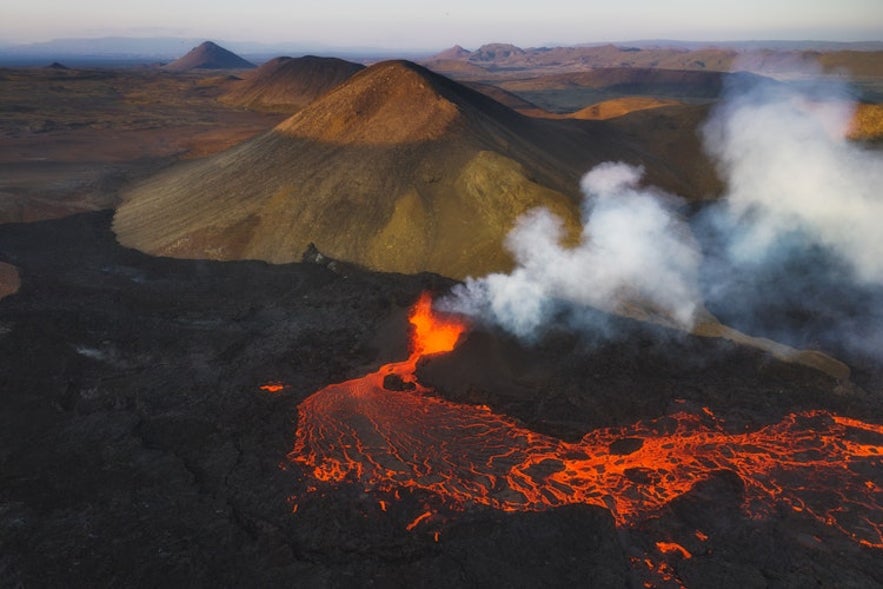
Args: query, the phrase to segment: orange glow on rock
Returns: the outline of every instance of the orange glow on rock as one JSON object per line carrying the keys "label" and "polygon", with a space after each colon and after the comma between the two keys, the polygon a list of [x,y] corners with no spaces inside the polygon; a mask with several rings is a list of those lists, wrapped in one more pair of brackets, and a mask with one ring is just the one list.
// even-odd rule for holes
{"label": "orange glow on rock", "polygon": [[660,541],[656,543],[657,549],[666,554],[680,554],[681,558],[688,559],[692,558],[692,554],[681,545],[675,542],[670,542]]}
{"label": "orange glow on rock", "polygon": [[[478,504],[506,511],[532,511],[579,503],[608,508],[618,527],[630,527],[658,514],[669,503],[722,470],[733,472],[743,481],[743,509],[748,517],[763,518],[782,507],[836,529],[861,546],[883,550],[883,479],[878,478],[883,466],[883,426],[819,411],[787,414],[779,423],[740,432],[727,431],[724,421],[707,408],[694,414],[683,410],[656,420],[594,430],[573,444],[532,431],[510,418],[484,407],[448,402],[417,382],[415,369],[421,356],[452,350],[466,326],[461,322],[434,314],[429,296],[423,295],[409,317],[414,327],[411,358],[387,365],[363,377],[325,387],[300,403],[295,445],[288,457],[318,481],[331,484],[354,480],[366,489],[398,494],[399,488],[434,493],[452,510]],[[643,560],[656,577],[680,584],[671,563]],[[655,546],[667,557],[692,558],[689,550],[674,542],[660,542]],[[411,390],[391,392],[383,388],[384,379],[391,374],[415,385]],[[640,439],[630,452],[613,451],[615,441]],[[427,510],[406,526],[411,531],[433,514]],[[694,537],[703,542],[709,537],[697,529]]]}
{"label": "orange glow on rock", "polygon": [[[398,488],[423,489],[437,494],[454,505],[481,504],[507,511],[528,511],[582,502],[610,509],[619,526],[627,526],[654,513],[720,469],[735,472],[745,484],[745,511],[761,518],[779,504],[798,509],[821,522],[834,527],[858,541],[883,548],[883,494],[860,473],[871,464],[879,464],[883,450],[883,437],[868,435],[874,430],[840,426],[830,414],[820,411],[786,415],[782,422],[744,433],[730,433],[706,417],[680,412],[667,417],[674,429],[652,421],[631,426],[595,430],[573,444],[525,429],[508,417],[427,395],[423,388],[391,394],[382,388],[383,377],[410,363],[388,365],[370,375],[323,389],[302,402],[295,447],[288,458],[308,469],[319,482],[340,482],[353,476],[367,488],[390,490]],[[626,455],[611,452],[611,443],[628,437],[641,439],[643,445]]]}
{"label": "orange glow on rock", "polygon": [[270,382],[259,386],[259,389],[271,393],[277,393],[282,391],[286,386],[285,384],[277,382]]}
{"label": "orange glow on rock", "polygon": [[432,511],[426,511],[419,515],[405,527],[407,531],[413,531],[419,524],[432,516]]}

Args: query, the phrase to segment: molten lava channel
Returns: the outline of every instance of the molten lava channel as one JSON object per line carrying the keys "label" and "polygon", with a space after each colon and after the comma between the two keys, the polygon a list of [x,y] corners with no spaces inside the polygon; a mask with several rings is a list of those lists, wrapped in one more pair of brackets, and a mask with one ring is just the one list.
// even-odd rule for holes
{"label": "molten lava channel", "polygon": [[[357,481],[367,489],[390,490],[403,487],[433,492],[454,508],[480,504],[507,511],[537,510],[579,502],[608,508],[619,526],[631,526],[689,491],[697,482],[708,479],[715,471],[730,470],[744,482],[744,507],[749,515],[762,516],[782,503],[836,528],[863,545],[883,550],[883,488],[865,473],[879,473],[883,451],[883,426],[817,411],[787,415],[781,422],[745,433],[729,433],[708,409],[698,415],[682,412],[654,421],[592,431],[574,444],[528,430],[511,419],[485,407],[452,403],[434,396],[414,378],[417,362],[423,357],[452,350],[466,325],[452,318],[444,319],[433,313],[429,296],[422,296],[409,316],[413,329],[412,353],[406,361],[386,365],[366,376],[326,387],[310,396],[300,404],[295,446],[289,457],[322,482]],[[409,390],[392,392],[383,388],[384,379],[391,374],[414,386]],[[681,552],[668,544],[659,550]]]}

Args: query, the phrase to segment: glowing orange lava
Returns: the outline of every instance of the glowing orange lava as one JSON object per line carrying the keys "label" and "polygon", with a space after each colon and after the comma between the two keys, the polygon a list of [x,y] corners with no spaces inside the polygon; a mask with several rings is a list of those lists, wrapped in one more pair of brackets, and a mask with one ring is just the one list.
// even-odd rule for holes
{"label": "glowing orange lava", "polygon": [[666,554],[679,554],[682,558],[687,559],[692,558],[692,554],[681,545],[675,542],[658,541],[656,544],[657,549]]}
{"label": "glowing orange lava", "polygon": [[432,511],[425,511],[419,515],[411,522],[406,526],[406,531],[413,531],[422,521],[426,520],[432,516]]}
{"label": "glowing orange lava", "polygon": [[439,317],[432,310],[432,301],[429,293],[424,292],[420,297],[409,316],[409,320],[414,329],[412,340],[412,354],[420,357],[432,354],[449,352],[453,350],[460,336],[465,330],[465,324],[456,320]]}
{"label": "glowing orange lava", "polygon": [[[288,458],[306,468],[317,480],[326,482],[357,481],[366,488],[390,491],[405,487],[433,492],[455,508],[475,503],[509,511],[537,510],[579,502],[609,508],[618,526],[630,526],[653,514],[720,470],[735,472],[744,482],[744,508],[750,516],[761,517],[782,504],[835,528],[865,546],[883,550],[883,481],[878,480],[883,454],[883,427],[819,411],[790,414],[778,423],[747,432],[731,433],[708,408],[697,414],[681,412],[658,420],[595,430],[573,444],[526,429],[504,415],[495,414],[486,407],[452,403],[431,395],[413,376],[421,356],[452,350],[466,326],[452,319],[440,319],[433,313],[428,295],[419,300],[410,317],[414,332],[411,358],[403,362],[389,364],[363,377],[329,386],[313,394],[300,404],[295,446]],[[415,384],[413,390],[391,392],[383,388],[384,377],[392,374]],[[656,544],[661,553],[687,559],[693,555],[674,541]],[[613,451],[615,441],[629,439],[631,452]],[[426,511],[407,526],[410,530],[431,516]],[[708,537],[697,529],[696,537],[703,541]],[[669,564],[650,568],[670,570]]]}

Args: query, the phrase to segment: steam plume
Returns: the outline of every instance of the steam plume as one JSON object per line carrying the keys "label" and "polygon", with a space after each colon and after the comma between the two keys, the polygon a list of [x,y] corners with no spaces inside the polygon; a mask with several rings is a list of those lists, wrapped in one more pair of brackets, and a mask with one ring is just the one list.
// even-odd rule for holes
{"label": "steam plume", "polygon": [[830,347],[877,356],[883,354],[883,205],[883,156],[845,138],[853,110],[844,85],[824,81],[798,91],[786,85],[761,84],[746,88],[732,87],[702,131],[707,150],[715,159],[728,189],[722,204],[709,210],[693,226],[706,248],[702,274],[704,300],[723,320],[793,345]]}
{"label": "steam plume", "polygon": [[730,222],[746,228],[730,242],[730,254],[740,260],[765,258],[778,253],[778,242],[784,237],[798,233],[838,254],[854,270],[857,280],[883,284],[883,231],[879,228],[883,215],[883,160],[880,155],[863,149],[845,138],[854,108],[836,88],[822,87],[799,93],[785,86],[758,85],[745,92],[733,91],[704,128],[705,149],[719,162],[719,168],[728,186],[726,201]]}
{"label": "steam plume", "polygon": [[733,77],[744,86],[732,85],[702,130],[706,149],[716,161],[727,188],[723,198],[691,221],[692,234],[673,209],[678,199],[655,189],[639,188],[642,169],[621,163],[604,163],[583,177],[583,229],[577,246],[562,246],[562,222],[545,210],[535,210],[522,217],[506,242],[518,265],[513,272],[466,280],[444,303],[449,309],[490,319],[516,334],[530,337],[557,309],[587,306],[614,311],[618,305],[640,301],[688,329],[702,303],[740,328],[801,345],[827,344],[879,354],[883,346],[883,160],[879,151],[872,151],[845,139],[852,111],[844,89],[827,81],[814,87],[764,83]]}
{"label": "steam plume", "polygon": [[478,279],[470,279],[461,287],[456,287],[447,307],[469,314],[489,317],[514,333],[523,336],[532,336],[554,310],[562,305],[591,306],[611,311],[622,300],[647,302],[684,327],[690,327],[699,298],[697,275],[699,256],[691,241],[688,230],[670,209],[676,198],[657,191],[642,190],[637,187],[644,170],[622,163],[606,163],[598,166],[584,176],[581,184],[585,197],[583,204],[583,229],[576,247],[564,247],[562,221],[544,209],[535,210],[522,217],[508,237],[506,244],[518,264],[511,274],[494,274]]}

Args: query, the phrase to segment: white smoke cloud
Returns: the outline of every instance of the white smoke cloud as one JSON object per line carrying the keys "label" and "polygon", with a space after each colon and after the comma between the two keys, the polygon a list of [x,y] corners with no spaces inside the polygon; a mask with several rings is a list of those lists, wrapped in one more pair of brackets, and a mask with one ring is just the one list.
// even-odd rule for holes
{"label": "white smoke cloud", "polygon": [[738,260],[756,260],[777,254],[777,243],[782,237],[797,232],[836,253],[851,266],[859,280],[878,284],[883,283],[883,162],[880,153],[866,150],[846,139],[853,110],[852,104],[837,92],[816,90],[813,98],[782,85],[768,86],[761,85],[729,97],[704,128],[705,149],[717,160],[728,189],[726,196],[727,212],[733,222],[746,228],[730,244],[730,253]]}
{"label": "white smoke cloud", "polygon": [[758,84],[747,88],[731,87],[702,131],[706,149],[715,159],[728,188],[722,203],[693,225],[706,248],[702,274],[704,300],[712,311],[741,329],[770,337],[787,343],[883,358],[883,154],[846,139],[854,107],[843,84],[819,78],[815,85]]}
{"label": "white smoke cloud", "polygon": [[691,325],[699,299],[697,273],[699,256],[686,228],[669,206],[674,197],[637,187],[644,170],[622,163],[604,163],[587,173],[581,183],[585,198],[583,205],[583,227],[579,243],[572,248],[561,244],[565,236],[562,221],[545,209],[534,210],[522,217],[505,242],[518,266],[509,274],[494,274],[478,279],[468,279],[463,286],[456,287],[444,305],[449,309],[490,318],[518,335],[530,336],[547,320],[550,313],[563,305],[590,306],[612,311],[621,303],[649,305],[664,317],[686,327]]}
{"label": "white smoke cloud", "polygon": [[517,335],[532,336],[557,310],[593,307],[609,311],[624,303],[642,302],[688,329],[703,303],[740,329],[801,346],[823,345],[879,356],[883,347],[883,158],[880,153],[845,139],[853,108],[843,88],[826,80],[819,86],[762,83],[755,78],[734,77],[743,87],[731,86],[702,131],[707,152],[715,159],[727,188],[721,201],[690,222],[698,243],[673,210],[671,195],[639,186],[642,170],[623,163],[604,163],[584,176],[583,230],[576,247],[562,246],[563,223],[546,210],[535,210],[521,218],[505,243],[518,264],[513,272],[466,280],[442,304],[452,310],[492,320]]}

